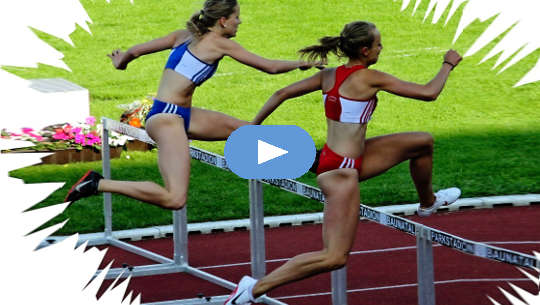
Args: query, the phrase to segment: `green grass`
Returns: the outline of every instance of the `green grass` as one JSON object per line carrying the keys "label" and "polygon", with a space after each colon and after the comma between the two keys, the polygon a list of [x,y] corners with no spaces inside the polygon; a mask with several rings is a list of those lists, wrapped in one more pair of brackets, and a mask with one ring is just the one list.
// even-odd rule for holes
{"label": "green grass", "polygon": [[[445,90],[435,103],[422,103],[380,92],[378,107],[368,129],[368,136],[415,130],[431,132],[436,137],[434,188],[456,185],[462,188],[464,197],[540,192],[540,111],[540,92],[538,83],[512,88],[514,84],[532,68],[540,55],[537,51],[501,74],[491,69],[497,58],[478,64],[496,42],[467,58],[452,73]],[[459,20],[460,12],[446,25],[421,22],[428,3],[423,3],[416,14],[411,17],[412,7],[401,14],[399,2],[377,0],[355,1],[310,1],[292,0],[267,2],[241,1],[241,24],[236,40],[249,50],[267,58],[295,59],[297,49],[314,43],[324,35],[337,35],[345,23],[355,20],[368,20],[374,22],[381,32],[384,49],[375,68],[414,82],[428,82],[439,69],[445,49],[452,47],[463,54],[492,21],[477,22],[468,27],[453,46],[452,41]],[[92,35],[79,28],[71,36],[76,47],[43,33],[38,33],[40,37],[63,53],[72,73],[42,64],[37,69],[3,68],[24,78],[63,77],[89,89],[91,97],[91,113],[98,117],[118,118],[122,110],[116,107],[155,92],[168,52],[146,56],[131,63],[126,71],[115,71],[105,54],[116,48],[124,48],[168,33],[182,27],[185,21],[201,5],[197,0],[181,6],[177,0],[137,0],[133,6],[128,0],[99,1],[82,0],[92,21]],[[315,72],[296,71],[279,75],[268,75],[225,58],[221,63],[216,76],[198,89],[194,99],[194,106],[220,111],[247,120],[251,119],[274,91]],[[193,161],[188,205],[190,222],[248,217],[247,182],[231,174]],[[374,206],[417,201],[407,164],[403,164],[361,185],[363,203]],[[319,148],[324,144],[326,133],[320,92],[286,102],[265,124],[295,124],[308,131]],[[42,202],[38,207],[61,202],[68,187],[88,168],[100,169],[100,162],[75,164],[36,166],[15,171],[10,174],[31,183],[51,181],[66,181],[66,186]],[[170,212],[118,196],[114,196],[114,230],[171,223]],[[103,227],[101,196],[84,200],[70,207],[53,222],[69,218],[69,222],[59,233],[100,231]],[[161,183],[157,169],[155,152],[141,153],[129,152],[130,157],[112,161],[114,179],[130,179],[136,176]],[[272,215],[320,211],[321,204],[265,186],[265,214]],[[223,155],[224,142],[195,142],[194,145]],[[314,176],[308,173],[301,180],[315,186]],[[338,65],[339,61],[333,58],[329,64]]]}

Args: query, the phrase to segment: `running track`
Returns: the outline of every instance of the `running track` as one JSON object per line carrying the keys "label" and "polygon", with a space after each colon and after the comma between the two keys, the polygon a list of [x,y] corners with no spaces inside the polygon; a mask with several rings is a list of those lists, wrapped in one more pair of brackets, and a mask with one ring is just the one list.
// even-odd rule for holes
{"label": "running track", "polygon": [[[348,263],[348,305],[382,305],[386,304],[401,305],[417,304],[415,237],[368,221],[361,221],[358,227],[357,238]],[[501,304],[511,305],[497,287],[502,288],[516,295],[506,282],[510,282],[536,295],[539,289],[514,266],[471,256],[440,246],[434,246],[435,277],[437,305],[456,304],[492,305],[486,295],[490,296]],[[534,251],[540,252],[540,206],[506,207],[435,214],[429,218],[408,217],[412,220],[474,241],[487,242],[497,246],[530,254]],[[197,234],[189,236],[189,264],[236,283],[244,274],[250,274],[249,231],[229,232],[231,233]],[[193,298],[200,292],[207,296],[226,295],[231,292],[226,289],[185,274],[171,274],[132,278],[129,287],[135,294],[142,293],[141,303]],[[307,225],[266,229],[267,272],[281,265],[286,259],[303,252],[318,250],[321,246],[321,225]],[[330,274],[324,274],[295,283],[284,286],[273,291],[268,295],[291,305],[308,305],[331,304],[330,286]],[[103,265],[114,259],[113,267],[119,267],[124,263],[135,266],[156,263],[141,257],[110,246]],[[138,241],[133,244],[171,258],[173,253],[172,239]]]}

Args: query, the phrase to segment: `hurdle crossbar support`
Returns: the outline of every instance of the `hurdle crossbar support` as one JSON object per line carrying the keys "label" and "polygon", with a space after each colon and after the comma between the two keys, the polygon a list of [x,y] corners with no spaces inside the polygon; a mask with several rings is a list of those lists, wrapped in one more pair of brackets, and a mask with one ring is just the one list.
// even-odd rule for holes
{"label": "hurdle crossbar support", "polygon": [[346,266],[345,266],[337,270],[331,271],[332,301],[332,305],[347,305],[347,270]]}
{"label": "hurdle crossbar support", "polygon": [[[172,260],[147,250],[119,241],[112,236],[112,198],[110,193],[104,193],[105,238],[108,244],[118,247],[132,253],[157,261],[159,264],[110,269],[106,276],[107,279],[130,276],[134,277],[183,272],[231,290],[235,288],[236,284],[188,265],[188,244],[187,211],[186,207],[180,210],[173,211],[173,236],[174,252]],[[262,187],[258,181],[251,181],[249,190],[253,189],[250,208],[252,216],[251,226],[252,256],[256,259],[252,263],[254,276],[262,277],[265,273],[264,217],[262,195]],[[102,166],[104,179],[111,179],[110,152],[108,142],[110,131],[114,131],[137,139],[150,144],[156,144],[145,131],[107,118],[102,118],[103,132]],[[190,148],[190,153],[193,158],[209,164],[223,168],[227,168],[225,160],[221,156]],[[150,304],[177,304],[182,305],[186,304],[193,305],[222,304],[228,296],[215,296],[210,303],[205,298],[199,299],[174,300]],[[263,295],[260,300],[269,305],[286,305],[286,304]],[[103,270],[97,270],[96,276]]]}
{"label": "hurdle crossbar support", "polygon": [[256,180],[250,179],[249,182],[250,214],[250,225],[251,223],[250,235],[251,265],[252,277],[258,279],[262,278],[266,273],[265,259],[266,255],[265,250],[264,216],[263,193],[262,184]]}
{"label": "hurdle crossbar support", "polygon": [[[213,296],[208,298],[204,297],[199,298],[195,298],[175,301],[169,301],[159,302],[147,303],[144,305],[198,305],[202,304],[207,305],[222,305],[227,300],[228,296]],[[284,303],[267,297],[262,297],[256,301],[259,303],[262,303],[270,305],[288,305]]]}
{"label": "hurdle crossbar support", "polygon": [[[167,274],[181,272],[185,272],[185,268],[181,266],[176,265],[173,263],[164,264],[165,263],[153,264],[141,266],[128,266],[120,268],[110,268],[104,278],[107,280],[114,280],[118,278],[126,278],[129,276],[133,277],[146,276]],[[99,268],[92,278],[92,280],[98,276],[103,270]]]}
{"label": "hurdle crossbar support", "polygon": [[[102,133],[102,163],[103,177],[106,179],[111,179],[110,156],[109,137],[109,133],[108,124],[109,120],[102,120],[102,124],[103,128]],[[112,237],[112,195],[108,192],[103,193],[104,201],[104,222],[105,228],[104,233],[106,238]]]}
{"label": "hurdle crossbar support", "polygon": [[109,238],[108,241],[109,244],[116,247],[127,251],[146,258],[162,264],[173,263],[174,260],[144,249],[130,244],[113,238]]}
{"label": "hurdle crossbar support", "polygon": [[428,232],[423,225],[416,228],[418,229],[416,238],[417,244],[417,269],[418,289],[417,287],[418,295],[418,305],[435,305],[435,295],[434,276],[433,253],[432,243]]}
{"label": "hurdle crossbar support", "polygon": [[198,298],[187,299],[180,301],[168,301],[160,302],[146,303],[146,305],[196,305],[200,304],[211,305],[222,305],[226,301],[228,296],[214,296],[207,298],[203,296],[204,297]]}
{"label": "hurdle crossbar support", "polygon": [[188,256],[187,241],[188,237],[187,220],[187,205],[182,209],[173,211],[173,233],[174,255],[174,260],[176,264],[184,265],[188,265]]}

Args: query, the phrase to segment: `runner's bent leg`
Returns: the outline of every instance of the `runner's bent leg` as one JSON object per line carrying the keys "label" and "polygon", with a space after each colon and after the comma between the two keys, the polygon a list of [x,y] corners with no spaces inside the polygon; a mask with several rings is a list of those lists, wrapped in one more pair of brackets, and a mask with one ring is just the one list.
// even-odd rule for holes
{"label": "runner's bent leg", "polygon": [[150,119],[146,125],[146,129],[149,135],[158,145],[158,164],[165,186],[165,188],[153,182],[147,181],[129,181],[101,180],[99,184],[99,191],[117,193],[142,201],[168,209],[180,209],[186,204],[189,180],[190,168],[190,158],[188,140],[184,130],[183,119],[175,115],[167,114],[157,114]]}
{"label": "runner's bent leg", "polygon": [[191,120],[188,135],[190,139],[209,141],[215,141],[226,140],[233,131],[242,126],[250,124],[250,123],[219,112],[192,107],[191,114]]}
{"label": "runner's bent leg", "polygon": [[366,139],[361,172],[359,178],[360,182],[381,174],[398,164],[406,160],[410,160],[409,166],[411,176],[416,188],[422,206],[431,206],[435,199],[432,188],[433,137],[429,133],[419,132],[408,132],[375,137]]}

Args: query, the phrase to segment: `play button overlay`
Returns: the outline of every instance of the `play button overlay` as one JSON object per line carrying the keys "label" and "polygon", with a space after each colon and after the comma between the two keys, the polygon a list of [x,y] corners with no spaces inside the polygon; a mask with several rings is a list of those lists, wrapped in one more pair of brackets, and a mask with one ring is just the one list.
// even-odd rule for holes
{"label": "play button overlay", "polygon": [[312,166],[315,156],[315,146],[313,141],[309,134],[298,126],[290,125],[248,125],[239,128],[232,133],[228,139],[225,146],[225,156],[229,169],[239,176],[246,179],[279,179],[286,178],[293,179],[302,176]]}
{"label": "play button overlay", "polygon": [[265,142],[260,140],[258,140],[258,164],[264,163],[270,160],[271,160],[288,153],[289,152],[278,147]]}

